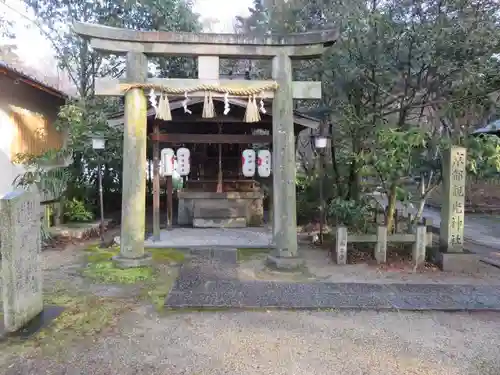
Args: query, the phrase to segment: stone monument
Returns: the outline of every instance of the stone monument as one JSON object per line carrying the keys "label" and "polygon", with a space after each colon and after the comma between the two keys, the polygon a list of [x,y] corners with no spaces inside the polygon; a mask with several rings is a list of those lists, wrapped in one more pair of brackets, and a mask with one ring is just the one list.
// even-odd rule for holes
{"label": "stone monument", "polygon": [[463,252],[464,238],[464,219],[465,197],[466,173],[466,149],[462,147],[453,147],[446,152],[443,158],[443,200],[441,210],[440,241],[440,245],[441,251],[451,253],[459,253]]}
{"label": "stone monument", "polygon": [[0,236],[1,242],[0,247],[2,258],[2,296],[4,315],[4,328],[7,333],[14,333],[23,327],[43,311],[43,299],[41,254],[40,219],[40,199],[37,193],[22,190],[18,190],[7,194],[0,199]]}

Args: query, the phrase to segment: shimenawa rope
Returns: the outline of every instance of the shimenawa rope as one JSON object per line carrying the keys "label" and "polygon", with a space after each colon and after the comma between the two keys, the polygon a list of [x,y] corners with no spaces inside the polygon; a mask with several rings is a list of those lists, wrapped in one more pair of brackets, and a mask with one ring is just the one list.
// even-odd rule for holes
{"label": "shimenawa rope", "polygon": [[[268,91],[276,91],[279,85],[275,82],[271,82],[260,86],[245,88],[236,88],[210,84],[204,84],[189,88],[183,89],[169,87],[157,84],[146,83],[124,84],[120,84],[121,91],[126,92],[132,89],[140,88],[145,90],[150,89],[149,97],[152,104],[156,111],[156,118],[166,121],[171,121],[172,119],[169,103],[168,94],[180,95],[184,94],[185,98],[183,105],[186,113],[191,113],[187,108],[188,94],[194,92],[205,91],[204,106],[202,116],[204,118],[212,118],[216,116],[215,109],[213,102],[212,93],[215,92],[224,94],[225,108],[224,114],[229,113],[229,108],[228,95],[237,96],[248,96],[248,102],[245,117],[245,122],[256,122],[260,121],[260,115],[259,111],[261,110],[265,113],[263,99],[260,100],[260,110],[255,99],[263,92]],[[155,90],[161,92],[159,102],[156,106]]]}

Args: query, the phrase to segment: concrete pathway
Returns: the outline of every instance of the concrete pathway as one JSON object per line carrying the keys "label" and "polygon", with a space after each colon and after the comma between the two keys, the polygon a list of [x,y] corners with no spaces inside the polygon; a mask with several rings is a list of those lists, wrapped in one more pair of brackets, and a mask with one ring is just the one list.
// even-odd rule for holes
{"label": "concrete pathway", "polygon": [[231,247],[246,248],[269,248],[272,240],[272,235],[270,229],[266,227],[246,228],[187,228],[174,227],[172,230],[162,230],[160,233],[160,240],[155,242],[151,235],[145,242],[145,246],[151,248],[166,248],[170,247],[181,248],[187,248],[205,246]]}
{"label": "concrete pathway", "polygon": [[[481,256],[481,260],[486,263],[500,268],[500,217],[494,215],[478,214],[466,214],[464,222],[464,240],[466,249]],[[424,211],[424,217],[431,218],[433,223],[434,228],[439,229],[441,221],[440,212],[436,209],[427,207]]]}
{"label": "concrete pathway", "polygon": [[[466,243],[473,246],[468,246],[470,251],[486,256],[490,256],[492,252],[500,252],[500,216],[481,214],[465,214],[464,232]],[[440,211],[434,208],[426,207],[423,213],[423,217],[431,219],[434,227],[439,229],[441,222],[441,218]],[[397,209],[403,212],[416,213],[417,209],[411,203],[407,208],[398,202]],[[387,200],[381,196],[377,196],[377,199],[384,208],[387,204]]]}
{"label": "concrete pathway", "polygon": [[[500,251],[500,217],[492,215],[480,214],[466,214],[465,216],[464,231],[465,237],[468,241],[492,248]],[[441,223],[441,218],[440,211],[434,208],[426,207],[423,214],[424,217],[432,219],[433,226],[439,228]]]}

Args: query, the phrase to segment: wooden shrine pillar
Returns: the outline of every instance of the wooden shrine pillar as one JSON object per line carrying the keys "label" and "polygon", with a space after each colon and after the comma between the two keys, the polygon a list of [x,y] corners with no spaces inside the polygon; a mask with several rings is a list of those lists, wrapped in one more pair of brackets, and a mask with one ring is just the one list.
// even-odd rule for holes
{"label": "wooden shrine pillar", "polygon": [[[137,88],[128,91],[125,95],[125,117],[124,132],[123,155],[122,214],[121,222],[120,253],[115,259],[120,267],[124,268],[141,266],[148,262],[150,258],[145,255],[144,248],[146,204],[146,169],[147,147],[147,101],[143,89]],[[127,81],[132,82],[145,82],[147,78],[147,56],[141,53],[128,52],[126,69]]]}
{"label": "wooden shrine pillar", "polygon": [[[153,140],[153,205],[153,241],[160,241],[160,178],[159,174],[160,160],[160,149],[158,140]],[[157,121],[155,121],[153,131],[155,135],[159,134],[159,125]]]}
{"label": "wooden shrine pillar", "polygon": [[168,229],[172,229],[173,221],[173,176],[167,176],[166,179],[166,199],[167,221],[167,227]]}

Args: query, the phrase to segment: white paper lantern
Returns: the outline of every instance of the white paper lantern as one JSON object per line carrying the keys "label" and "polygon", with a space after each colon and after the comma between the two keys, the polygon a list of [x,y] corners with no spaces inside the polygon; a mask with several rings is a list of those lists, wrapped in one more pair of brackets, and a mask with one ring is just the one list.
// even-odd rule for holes
{"label": "white paper lantern", "polygon": [[254,150],[252,149],[247,149],[243,151],[242,156],[242,172],[245,177],[253,177],[255,174],[256,154]]}
{"label": "white paper lantern", "polygon": [[175,159],[175,154],[173,149],[169,148],[166,148],[161,150],[161,165],[160,172],[161,176],[172,176],[172,175],[174,171]]}
{"label": "white paper lantern", "polygon": [[318,149],[323,149],[327,147],[327,137],[323,136],[316,136],[314,142],[315,140],[315,148]]}
{"label": "white paper lantern", "polygon": [[177,172],[178,172],[180,176],[185,176],[189,175],[190,171],[190,150],[186,148],[179,148],[177,151]]}
{"label": "white paper lantern", "polygon": [[98,150],[106,149],[105,148],[105,139],[101,137],[93,137],[92,140],[92,145],[93,149]]}
{"label": "white paper lantern", "polygon": [[272,163],[271,158],[271,152],[268,150],[259,150],[257,154],[257,169],[259,176],[264,177],[269,177],[271,173],[271,167]]}

